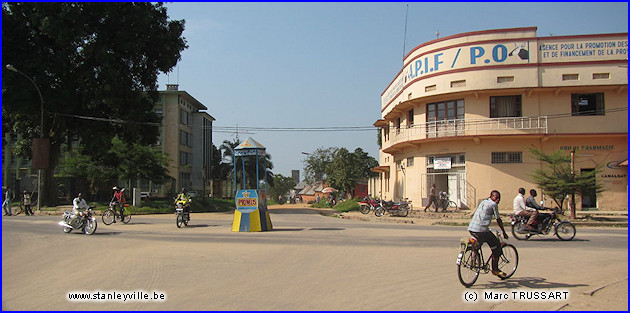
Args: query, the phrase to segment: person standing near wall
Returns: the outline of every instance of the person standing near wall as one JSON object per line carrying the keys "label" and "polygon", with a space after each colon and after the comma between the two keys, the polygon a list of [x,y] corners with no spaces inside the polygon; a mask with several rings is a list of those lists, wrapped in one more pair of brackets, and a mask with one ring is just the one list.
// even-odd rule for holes
{"label": "person standing near wall", "polygon": [[24,206],[26,216],[27,215],[34,215],[34,214],[31,207],[31,197],[29,193],[25,190],[23,192],[22,202]]}

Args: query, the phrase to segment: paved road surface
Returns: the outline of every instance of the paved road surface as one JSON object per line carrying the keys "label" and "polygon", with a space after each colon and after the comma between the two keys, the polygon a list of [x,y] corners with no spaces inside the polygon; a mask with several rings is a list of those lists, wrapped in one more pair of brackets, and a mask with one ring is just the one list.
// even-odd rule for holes
{"label": "paved road surface", "polygon": [[[274,231],[251,233],[231,233],[232,214],[222,213],[193,214],[192,225],[184,229],[176,229],[173,215],[134,216],[129,225],[114,224],[106,227],[99,219],[97,232],[91,236],[76,233],[64,234],[57,224],[59,216],[3,217],[3,251],[2,310],[524,310],[550,310],[559,308],[576,310],[627,310],[627,229],[597,228],[579,228],[575,241],[564,242],[548,237],[525,242],[509,239],[519,250],[521,262],[514,278],[502,282],[491,275],[482,275],[472,289],[465,289],[457,279],[455,263],[460,238],[468,235],[464,227],[441,227],[346,220],[322,216],[306,209],[270,210]],[[568,300],[525,302],[515,300],[466,302],[463,297],[475,293],[482,297],[485,291],[507,293],[514,291],[568,291]],[[67,294],[73,291],[122,293],[131,294],[165,295],[165,301],[137,301],[69,302]]]}

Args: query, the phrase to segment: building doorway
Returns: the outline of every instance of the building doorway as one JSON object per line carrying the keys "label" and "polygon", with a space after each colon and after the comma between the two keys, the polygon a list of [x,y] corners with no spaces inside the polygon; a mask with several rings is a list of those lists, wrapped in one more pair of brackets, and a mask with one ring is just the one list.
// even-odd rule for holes
{"label": "building doorway", "polygon": [[[596,208],[597,206],[597,195],[595,191],[595,184],[594,184],[591,192],[582,195],[581,207],[584,211],[584,209],[589,209]],[[595,169],[589,168],[591,169],[583,169],[579,170],[583,173],[586,172],[591,172]]]}
{"label": "building doorway", "polygon": [[436,185],[436,195],[443,191],[449,195],[449,200],[455,202],[458,208],[467,208],[468,204],[466,198],[466,182],[465,171],[461,170],[456,171],[450,171],[436,172],[423,174],[423,180],[425,188],[425,193],[427,200],[429,195],[431,186],[434,184]]}

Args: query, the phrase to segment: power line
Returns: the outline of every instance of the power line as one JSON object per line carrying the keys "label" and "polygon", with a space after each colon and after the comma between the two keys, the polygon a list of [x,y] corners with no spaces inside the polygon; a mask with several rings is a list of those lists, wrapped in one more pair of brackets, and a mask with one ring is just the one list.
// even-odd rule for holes
{"label": "power line", "polygon": [[[221,126],[185,125],[192,128],[211,129],[215,132],[220,133],[239,133],[252,134],[255,132],[351,132],[374,131],[379,129],[372,126],[339,126],[317,127],[259,127],[237,126]],[[153,126],[161,127],[166,126],[171,126],[176,127],[181,124],[168,124],[117,119],[86,116],[57,113],[50,113],[53,115],[76,118],[80,119],[118,124],[129,124]],[[580,111],[577,115],[571,112],[548,115],[544,116],[548,119],[568,118],[569,117],[595,115],[598,113],[611,113],[627,111],[627,107],[616,108],[601,110]],[[489,119],[480,123],[493,123],[493,119]],[[408,128],[418,126],[405,126],[401,125],[400,128]]]}

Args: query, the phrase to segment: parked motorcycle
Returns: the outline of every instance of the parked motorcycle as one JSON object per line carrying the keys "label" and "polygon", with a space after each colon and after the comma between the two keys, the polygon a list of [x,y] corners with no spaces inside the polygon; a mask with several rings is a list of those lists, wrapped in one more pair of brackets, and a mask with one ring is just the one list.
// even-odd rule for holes
{"label": "parked motorcycle", "polygon": [[387,211],[391,216],[395,216],[406,217],[412,209],[411,201],[405,198],[401,201],[395,204],[393,201],[380,201],[379,206],[375,208],[375,216],[379,217],[383,216]]}
{"label": "parked motorcycle", "polygon": [[78,212],[76,217],[73,222],[72,220],[73,213],[69,211],[65,211],[62,216],[62,220],[58,224],[63,227],[64,233],[69,233],[73,230],[78,229],[89,235],[93,234],[97,228],[97,223],[96,219],[93,215],[92,207],[88,207],[88,209]]}
{"label": "parked motorcycle", "polygon": [[182,201],[178,201],[175,206],[176,222],[177,227],[180,228],[184,225],[187,226],[189,221],[190,221],[190,211],[187,209],[188,205],[185,205]]}
{"label": "parked motorcycle", "polygon": [[359,203],[360,207],[359,211],[364,214],[368,214],[372,211],[373,211],[380,205],[378,201],[374,199],[369,195],[364,198],[364,201],[360,201]]}
{"label": "parked motorcycle", "polygon": [[562,210],[558,208],[554,208],[551,213],[539,213],[537,220],[540,220],[542,215],[542,221],[538,222],[535,229],[531,230],[525,227],[530,217],[524,216],[512,215],[511,219],[512,229],[512,233],[515,238],[519,240],[526,240],[535,235],[548,235],[553,228],[554,234],[561,240],[567,241],[572,239],[575,237],[576,231],[575,227],[570,221],[563,221],[557,216],[562,215]]}

